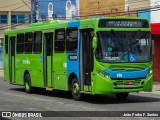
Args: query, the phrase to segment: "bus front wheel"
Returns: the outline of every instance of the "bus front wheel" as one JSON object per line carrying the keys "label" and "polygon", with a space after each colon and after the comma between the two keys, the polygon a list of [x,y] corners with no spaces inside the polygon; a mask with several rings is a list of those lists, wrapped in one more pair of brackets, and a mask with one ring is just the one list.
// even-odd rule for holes
{"label": "bus front wheel", "polygon": [[77,78],[73,78],[71,85],[71,89],[72,97],[76,100],[81,100],[81,96],[80,89]]}
{"label": "bus front wheel", "polygon": [[123,100],[127,98],[129,94],[128,92],[126,93],[115,93],[115,94],[118,99]]}
{"label": "bus front wheel", "polygon": [[25,90],[27,93],[31,93],[31,79],[29,74],[27,73],[25,76],[24,85],[25,83]]}

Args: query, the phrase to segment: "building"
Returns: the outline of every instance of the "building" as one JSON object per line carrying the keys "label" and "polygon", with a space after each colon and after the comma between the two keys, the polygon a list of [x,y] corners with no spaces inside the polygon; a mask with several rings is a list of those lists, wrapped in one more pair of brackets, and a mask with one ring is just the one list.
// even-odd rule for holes
{"label": "building", "polygon": [[[120,15],[122,11],[124,14],[125,8],[125,0],[80,0],[79,3],[79,9],[80,7],[79,13],[82,19],[83,18],[90,18],[88,17],[103,15],[101,16],[107,15],[105,16],[114,15]],[[115,14],[116,13],[118,14]]]}
{"label": "building", "polygon": [[136,10],[148,9],[150,6],[150,0],[125,0],[126,6],[129,7],[125,9],[128,9],[130,11],[136,11],[134,10],[138,11]]}
{"label": "building", "polygon": [[150,6],[150,0],[125,0],[125,10],[131,12],[131,13],[135,13],[135,17],[136,16],[148,19],[149,21],[150,19],[150,8],[149,10]]}
{"label": "building", "polygon": [[33,0],[31,3],[31,11],[32,19],[34,19],[34,14],[35,10],[34,12],[34,7],[37,8],[36,12],[37,14],[36,19],[40,21],[46,19],[52,20],[53,19],[72,19],[76,17],[77,15],[78,17],[78,12],[79,6],[78,8],[79,2],[79,0],[46,0],[48,1],[42,0],[36,0],[36,4]]}
{"label": "building", "polygon": [[135,16],[136,16],[147,19],[150,21],[150,1],[148,0],[125,0],[125,8],[126,10],[131,12],[135,12]]}
{"label": "building", "polygon": [[1,41],[0,46],[0,68],[1,68],[3,63],[2,60],[3,59],[2,56],[2,46],[4,35],[4,31],[8,29],[13,29],[22,27],[27,26],[30,21],[30,0],[0,0],[0,43]]}
{"label": "building", "polygon": [[153,56],[154,64],[154,80],[156,80],[160,81],[160,51],[159,53],[160,49],[160,9],[158,9],[160,6],[160,0],[151,0],[151,12],[150,16],[151,28],[152,36],[152,40],[154,40],[154,58]]}

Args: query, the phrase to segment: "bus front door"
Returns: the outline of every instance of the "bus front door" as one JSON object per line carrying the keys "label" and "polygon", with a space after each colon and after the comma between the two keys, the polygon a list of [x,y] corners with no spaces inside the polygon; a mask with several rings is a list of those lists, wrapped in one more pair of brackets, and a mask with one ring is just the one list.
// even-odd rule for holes
{"label": "bus front door", "polygon": [[9,79],[11,83],[14,83],[15,81],[15,38],[17,37],[13,36],[10,36],[9,43]]}
{"label": "bus front door", "polygon": [[44,71],[44,86],[47,87],[52,87],[52,55],[53,51],[52,53],[53,47],[53,32],[46,32],[48,33],[44,33],[44,50],[43,48],[44,52],[44,57],[43,61]]}
{"label": "bus front door", "polygon": [[93,29],[82,29],[81,32],[81,48],[80,57],[81,55],[80,59],[82,60],[80,60],[81,64],[80,62],[81,66],[80,64],[81,68],[81,86],[85,86],[83,90],[83,88],[80,89],[83,91],[91,91],[91,73],[93,70],[93,57],[92,42],[93,35],[92,34]]}

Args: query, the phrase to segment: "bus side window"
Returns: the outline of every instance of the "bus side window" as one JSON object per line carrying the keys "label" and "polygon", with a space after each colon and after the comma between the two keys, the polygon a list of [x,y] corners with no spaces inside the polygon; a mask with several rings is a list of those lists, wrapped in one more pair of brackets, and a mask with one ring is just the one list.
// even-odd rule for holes
{"label": "bus side window", "polygon": [[68,52],[77,52],[78,46],[78,29],[76,28],[70,28],[68,29],[67,30],[67,40],[66,47]]}
{"label": "bus side window", "polygon": [[42,32],[41,31],[37,31],[35,32],[34,33],[34,39],[33,52],[36,53],[41,53],[42,51]]}
{"label": "bus side window", "polygon": [[30,33],[25,33],[25,53],[32,53],[32,48],[33,40],[33,36],[32,32],[28,32]]}
{"label": "bus side window", "polygon": [[19,54],[24,52],[24,34],[22,33],[18,34],[17,35],[17,39],[16,52]]}
{"label": "bus side window", "polygon": [[55,30],[55,37],[54,41],[55,41],[54,47],[54,51],[57,52],[64,52],[65,48],[65,29],[57,29],[59,30]]}
{"label": "bus side window", "polygon": [[8,35],[5,35],[5,53],[8,54]]}

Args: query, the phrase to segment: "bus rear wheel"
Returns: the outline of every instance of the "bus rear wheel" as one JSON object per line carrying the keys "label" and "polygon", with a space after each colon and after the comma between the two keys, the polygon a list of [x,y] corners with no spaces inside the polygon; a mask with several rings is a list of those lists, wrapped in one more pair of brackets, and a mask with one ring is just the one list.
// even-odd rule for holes
{"label": "bus rear wheel", "polygon": [[31,79],[29,74],[27,73],[25,76],[24,82],[25,86],[25,90],[27,93],[31,93]]}
{"label": "bus rear wheel", "polygon": [[124,93],[115,93],[116,97],[121,100],[123,100],[127,98],[129,94],[128,92]]}
{"label": "bus rear wheel", "polygon": [[76,100],[78,101],[81,100],[82,97],[81,96],[80,89],[77,78],[73,78],[71,85],[71,89],[72,97]]}

